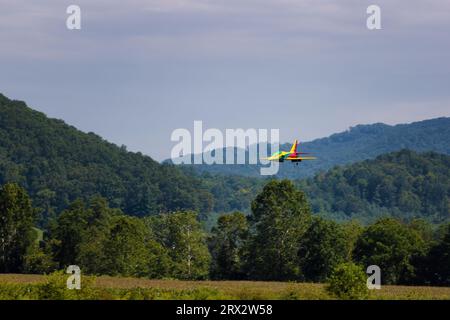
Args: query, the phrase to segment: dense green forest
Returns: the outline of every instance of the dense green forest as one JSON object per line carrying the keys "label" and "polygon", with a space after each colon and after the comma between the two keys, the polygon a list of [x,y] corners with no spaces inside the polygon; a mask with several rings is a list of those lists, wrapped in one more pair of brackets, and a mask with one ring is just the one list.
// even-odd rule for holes
{"label": "dense green forest", "polygon": [[0,184],[16,182],[25,188],[33,200],[34,205],[40,208],[43,215],[42,221],[47,221],[49,217],[64,209],[73,201],[80,198],[85,200],[97,194],[106,198],[112,207],[119,208],[128,214],[139,216],[180,209],[187,210],[194,210],[204,213],[213,211],[220,212],[235,210],[247,210],[250,206],[251,196],[259,184],[247,179],[236,177],[217,179],[207,175],[200,179],[193,173],[183,172],[172,165],[160,164],[149,157],[138,153],[128,152],[125,147],[119,147],[102,139],[93,133],[84,133],[60,120],[50,119],[43,114],[28,108],[24,102],[11,100],[0,94]]}
{"label": "dense green forest", "polygon": [[[449,285],[450,224],[441,223],[449,220],[450,156],[431,152],[421,153],[405,150],[382,155],[374,159],[335,168],[308,179],[294,181],[205,173],[199,174],[194,168],[160,164],[148,157],[111,144],[92,133],[83,133],[59,120],[51,119],[27,107],[25,103],[0,96],[0,237],[0,273],[48,273],[75,264],[80,266],[84,274],[184,279],[238,279],[324,282],[338,272],[358,272],[360,276],[367,265],[376,264],[383,269],[383,283]],[[206,229],[203,222],[213,211],[218,220],[211,229]],[[440,142],[435,134],[435,145],[445,145],[445,138]]]}
{"label": "dense green forest", "polygon": [[338,219],[342,218],[347,219],[352,217],[371,221],[383,215],[389,215],[404,219],[415,217],[422,217],[434,222],[448,221],[450,217],[450,156],[430,152],[420,154],[407,150],[382,155],[373,160],[368,160],[343,167],[336,167],[325,173],[321,173],[309,179],[298,182],[299,187],[307,193],[310,199],[314,212]]}
{"label": "dense green forest", "polygon": [[[182,167],[159,163],[139,153],[128,152],[125,148],[109,143],[93,133],[84,133],[58,120],[48,118],[43,114],[27,107],[23,102],[10,100],[0,94],[0,184],[14,181],[26,189],[39,213],[42,226],[77,199],[87,201],[95,195],[103,196],[112,208],[118,208],[130,215],[145,216],[180,210],[192,210],[200,213],[202,218],[212,225],[220,213],[238,211],[249,214],[252,199],[270,179],[229,175],[214,174],[207,172],[199,174],[192,166]],[[393,216],[405,219],[423,217],[434,222],[449,220],[450,168],[449,156],[432,153],[418,153],[404,150],[380,156],[375,159],[333,168],[327,172],[318,173],[314,177],[296,182],[301,189],[305,191],[311,202],[313,212],[336,220],[356,218],[368,223],[381,216]],[[448,146],[446,119],[442,118],[408,125],[394,126],[359,126],[347,133],[335,135],[327,144],[334,145],[335,140],[347,146],[348,141],[360,141],[357,131],[373,134],[373,130],[380,133],[379,141],[383,140],[383,132],[402,131],[406,137],[397,136],[395,141],[412,141],[426,133],[423,142],[446,153]],[[297,166],[285,162],[281,167],[291,167],[298,172],[305,172],[305,162]],[[384,145],[398,145],[390,143],[384,141]],[[317,164],[327,160],[320,158]],[[347,151],[350,159],[353,152]]]}
{"label": "dense green forest", "polygon": [[[345,165],[368,159],[372,159],[381,154],[407,149],[419,152],[433,151],[439,153],[450,155],[450,118],[438,118],[407,124],[401,124],[392,126],[381,123],[351,127],[348,131],[334,134],[328,137],[306,142],[300,141],[299,151],[313,153],[319,160],[301,162],[301,170],[294,164],[284,163],[276,177],[283,178],[296,179],[310,177],[317,173],[327,170],[337,165]],[[259,165],[235,165],[231,166],[217,165],[184,165],[193,168],[199,172],[204,172],[239,175],[255,177],[260,177]],[[287,143],[280,145],[280,150],[290,150],[291,144]],[[223,153],[225,158],[227,150],[236,153],[234,149],[225,149]],[[301,127],[298,132],[301,136]]]}
{"label": "dense green forest", "polygon": [[378,265],[382,271],[382,284],[417,284],[450,285],[450,224],[444,224],[437,228],[423,220],[417,219],[407,223],[391,218],[382,218],[367,226],[363,226],[355,221],[339,223],[312,215],[307,197],[288,180],[274,181],[266,184],[260,193],[254,197],[249,215],[238,212],[221,216],[215,228],[208,233],[201,227],[196,212],[180,211],[139,218],[123,214],[120,209],[110,208],[106,200],[100,197],[93,197],[88,202],[77,200],[73,202],[53,220],[40,238],[35,227],[37,212],[25,190],[16,184],[6,184],[0,188],[0,240],[0,273],[44,273],[63,269],[70,265],[79,265],[83,274],[185,279],[237,279],[323,282],[341,272],[362,278],[360,285],[364,285],[364,270],[370,265]]}

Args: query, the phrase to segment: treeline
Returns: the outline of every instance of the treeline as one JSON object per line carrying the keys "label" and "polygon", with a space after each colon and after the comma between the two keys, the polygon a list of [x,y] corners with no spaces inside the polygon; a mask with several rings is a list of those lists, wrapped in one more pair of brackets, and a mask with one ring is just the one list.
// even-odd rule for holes
{"label": "treeline", "polygon": [[35,227],[37,212],[24,189],[14,184],[4,185],[0,190],[0,273],[42,273],[64,268],[73,264],[79,265],[85,274],[100,274],[157,278],[198,279],[241,279],[297,281],[325,281],[335,269],[344,263],[353,262],[364,267],[375,264],[381,268],[383,284],[417,284],[450,285],[450,223],[435,229],[423,220],[416,220],[406,223],[390,218],[385,218],[365,227],[354,221],[341,224],[312,215],[306,196],[289,181],[270,181],[252,202],[252,212],[247,216],[239,212],[221,216],[216,226],[210,233],[205,233],[194,212],[177,212],[138,218],[125,215],[118,209],[110,208],[105,198],[95,197],[88,202],[77,200],[50,222],[48,228],[41,235]]}
{"label": "treeline", "polygon": [[346,219],[354,217],[371,221],[378,217],[388,215],[404,219],[410,219],[416,217],[423,217],[430,221],[438,223],[450,220],[450,156],[430,152],[421,154],[408,150],[401,151],[382,155],[373,160],[368,160],[343,167],[336,167],[324,173],[318,174],[313,178],[299,182],[299,187],[306,192],[311,200],[311,204],[314,212],[324,214],[329,217]]}

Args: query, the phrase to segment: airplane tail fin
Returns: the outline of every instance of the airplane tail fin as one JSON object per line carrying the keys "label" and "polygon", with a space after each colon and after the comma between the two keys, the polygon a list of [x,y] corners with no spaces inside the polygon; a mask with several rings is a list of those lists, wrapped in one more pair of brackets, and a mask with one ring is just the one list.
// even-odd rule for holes
{"label": "airplane tail fin", "polygon": [[299,141],[295,140],[290,151],[290,153],[295,153],[297,152],[297,148],[298,142]]}

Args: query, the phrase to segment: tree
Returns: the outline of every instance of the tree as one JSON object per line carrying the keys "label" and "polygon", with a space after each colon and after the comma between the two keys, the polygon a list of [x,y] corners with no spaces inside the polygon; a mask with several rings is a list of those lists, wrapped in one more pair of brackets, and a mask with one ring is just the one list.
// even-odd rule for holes
{"label": "tree", "polygon": [[349,220],[351,221],[343,222],[341,226],[345,235],[346,243],[346,260],[350,262],[353,258],[353,252],[357,241],[364,229],[360,222],[356,220]]}
{"label": "tree", "polygon": [[34,243],[37,236],[36,232],[33,228],[37,215],[31,204],[31,201],[24,189],[15,184],[6,184],[0,190],[0,272],[4,273],[19,272],[24,271],[24,258],[31,247]]}
{"label": "tree", "polygon": [[252,234],[249,242],[247,270],[252,278],[270,280],[292,280],[301,278],[298,255],[298,246],[301,238],[310,223],[310,209],[304,194],[295,188],[291,181],[287,180],[278,181],[274,180],[265,185],[262,191],[252,203],[252,213],[249,218]]}
{"label": "tree", "polygon": [[423,254],[425,249],[425,245],[419,234],[396,220],[391,218],[384,218],[371,225],[362,233],[357,242],[354,253],[355,260],[366,267],[370,265],[377,265],[381,268],[382,276],[382,281],[387,284],[396,284],[402,282],[408,282],[414,277],[415,271],[412,260],[415,256]]}
{"label": "tree", "polygon": [[118,217],[122,217],[123,213],[119,210],[110,208],[106,199],[98,196],[91,199],[87,208],[85,208],[86,212],[86,223],[85,230],[80,236],[80,241],[77,246],[77,263],[82,267],[84,272],[96,274],[112,274],[116,269],[110,269],[107,261],[105,244],[111,238],[111,229]]}
{"label": "tree", "polygon": [[424,261],[425,262],[422,266],[422,275],[425,276],[421,280],[427,284],[437,285],[442,286],[446,286],[450,285],[450,223],[445,225],[444,231],[445,230],[447,231],[445,233],[438,243],[431,247]]}
{"label": "tree", "polygon": [[323,281],[328,277],[335,266],[343,262],[348,258],[347,253],[347,248],[346,235],[342,227],[335,222],[318,217],[313,219],[311,224],[302,238],[300,248],[298,253],[300,261],[301,270],[307,281],[308,280],[319,282]]}
{"label": "tree", "polygon": [[51,204],[54,200],[56,197],[56,192],[53,191],[46,188],[44,188],[44,189],[37,192],[35,196],[34,203],[36,205],[41,208],[42,211],[39,218],[39,223],[44,226],[46,226],[44,225],[50,221],[50,220],[55,218],[55,213],[54,209]]}
{"label": "tree", "polygon": [[45,249],[47,248],[42,248],[37,245],[30,249],[24,258],[24,266],[23,271],[24,273],[39,274],[49,273],[57,270],[58,266],[57,262],[53,260],[52,254]]}
{"label": "tree", "polygon": [[197,215],[193,212],[175,212],[177,213],[163,214],[148,219],[148,223],[151,227],[156,237],[156,239],[167,251],[170,259],[169,274],[170,276],[181,279],[204,279],[208,277],[211,257],[206,242],[206,234],[202,229],[200,224],[197,220]]}
{"label": "tree", "polygon": [[125,276],[152,277],[154,278],[163,276],[160,266],[157,261],[162,258],[165,253],[162,248],[153,238],[150,230],[141,219],[125,216],[118,216],[113,219],[107,238],[103,242],[101,246],[103,250],[103,261],[104,274]]}
{"label": "tree", "polygon": [[243,254],[244,244],[248,235],[248,224],[245,215],[240,212],[233,212],[235,213],[220,216],[217,223],[217,226],[213,228],[211,237],[209,243],[210,250],[212,258],[211,274],[213,278],[222,279],[242,279],[244,276],[244,252]]}
{"label": "tree", "polygon": [[99,197],[93,197],[87,207],[83,201],[79,200],[74,201],[69,207],[60,214],[55,223],[51,223],[50,228],[49,242],[53,244],[55,257],[59,262],[61,267],[65,267],[72,264],[77,264],[84,268],[88,272],[96,272],[100,266],[98,262],[102,257],[103,252],[100,245],[106,236],[110,226],[111,220],[114,216],[122,214],[120,210],[109,208],[106,199]]}
{"label": "tree", "polygon": [[50,240],[53,244],[54,255],[62,268],[72,264],[79,264],[79,247],[87,230],[88,224],[89,212],[86,210],[84,202],[79,200],[72,202],[68,209],[64,210],[58,217],[55,223],[51,223]]}
{"label": "tree", "polygon": [[354,300],[359,299],[363,299],[367,298],[368,294],[368,290],[366,282],[367,281],[367,277],[362,267],[354,264],[355,263],[343,263],[336,266],[333,270],[328,282],[327,291],[331,293],[337,297],[337,298],[344,299]]}
{"label": "tree", "polygon": [[415,218],[409,224],[409,229],[416,231],[425,243],[429,244],[433,241],[434,237],[434,234],[433,225],[427,221],[423,219]]}
{"label": "tree", "polygon": [[120,210],[110,208],[105,198],[93,197],[87,206],[81,201],[75,201],[68,209],[64,211],[52,225],[51,236],[47,241],[49,246],[53,245],[55,254],[62,268],[73,263],[80,266],[84,273],[147,277],[158,278],[167,275],[168,254],[161,244],[157,242],[153,233],[143,219],[123,215]]}

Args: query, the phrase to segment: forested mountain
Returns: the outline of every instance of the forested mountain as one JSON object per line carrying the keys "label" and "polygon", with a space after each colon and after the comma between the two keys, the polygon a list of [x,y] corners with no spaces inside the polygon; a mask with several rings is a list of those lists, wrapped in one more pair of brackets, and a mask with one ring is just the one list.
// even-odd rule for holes
{"label": "forested mountain", "polygon": [[[48,215],[59,213],[77,198],[87,200],[96,194],[105,197],[111,207],[120,209],[127,214],[140,216],[179,210],[194,210],[204,215],[239,210],[249,214],[250,203],[271,177],[265,179],[233,175],[217,175],[206,172],[200,174],[191,166],[180,167],[167,164],[161,164],[139,153],[128,152],[124,147],[119,147],[92,133],[84,133],[60,120],[50,119],[43,114],[27,107],[24,102],[10,100],[0,94],[0,185],[10,182],[16,182],[27,190],[35,207],[40,207],[46,221]],[[297,185],[305,191],[315,213],[338,219],[357,218],[368,221],[385,214],[406,218],[420,216],[435,221],[449,220],[450,176],[450,156],[434,153],[419,153],[403,150],[341,167],[336,167],[304,180],[298,180]],[[363,152],[354,152],[350,150],[371,150],[375,153],[396,146],[414,145],[419,149],[434,148],[449,154],[449,119],[441,118],[408,125],[392,126],[383,125],[359,126],[347,132],[306,144],[303,151],[320,150],[319,146],[329,145],[331,150],[337,150],[340,145],[346,152],[336,153],[339,161],[350,161],[362,156]],[[299,173],[307,170],[304,162],[298,166],[284,163],[280,166]],[[370,140],[379,147],[371,148],[363,144]],[[319,160],[313,162],[318,165],[326,160],[319,155]],[[404,136],[397,135],[392,132],[404,132]],[[331,154],[327,166],[333,163]]]}
{"label": "forested mountain", "polygon": [[[432,151],[444,154],[450,154],[450,118],[438,118],[407,124],[401,124],[393,126],[380,123],[369,125],[358,125],[344,132],[334,134],[326,138],[317,139],[309,142],[300,143],[300,151],[312,153],[319,158],[314,161],[303,162],[298,166],[287,162],[281,165],[277,177],[294,179],[312,176],[316,173],[329,169],[337,165],[343,165],[374,158],[379,155],[403,149],[408,149],[420,152]],[[260,177],[259,165],[235,165],[231,166],[215,165],[185,165],[190,167],[194,167],[197,171]],[[287,150],[291,149],[291,144],[280,145],[280,150]],[[301,139],[301,130],[298,131]]]}
{"label": "forested mountain", "polygon": [[234,183],[242,178],[237,177],[216,180],[211,176],[200,179],[193,174],[183,172],[172,165],[160,164],[149,157],[138,153],[128,152],[125,147],[119,147],[102,139],[93,133],[84,133],[60,120],[47,118],[44,114],[28,108],[24,102],[11,100],[0,94],[0,185],[10,182],[16,182],[25,188],[31,196],[34,205],[44,209],[45,215],[60,211],[77,198],[86,199],[97,194],[107,198],[111,206],[120,208],[128,214],[143,215],[180,209],[190,209],[205,213],[213,210],[222,211],[248,208],[252,194],[252,184],[247,183],[242,189]]}
{"label": "forested mountain", "polygon": [[430,152],[421,154],[407,150],[382,155],[373,160],[367,160],[343,167],[336,167],[325,173],[318,174],[314,177],[299,182],[299,187],[306,192],[309,197],[314,212],[323,214],[329,217],[340,218],[348,218],[355,217],[365,220],[372,220],[382,215],[389,215],[405,219],[414,217],[422,217],[437,222],[450,219],[450,156]]}

